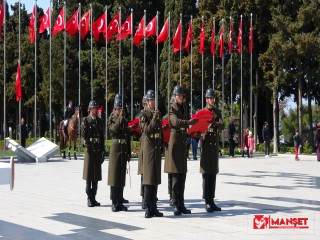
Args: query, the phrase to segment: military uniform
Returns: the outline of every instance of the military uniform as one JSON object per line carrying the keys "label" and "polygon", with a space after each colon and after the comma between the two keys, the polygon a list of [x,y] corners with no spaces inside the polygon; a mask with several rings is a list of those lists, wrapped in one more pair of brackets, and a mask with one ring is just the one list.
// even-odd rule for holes
{"label": "military uniform", "polygon": [[186,209],[184,205],[184,196],[185,184],[187,169],[187,157],[188,157],[186,140],[187,138],[187,130],[189,126],[190,122],[187,118],[187,111],[182,105],[174,102],[170,109],[169,118],[170,128],[171,126],[170,139],[168,145],[167,158],[165,164],[165,172],[172,175],[172,183],[171,187],[172,191],[172,201],[174,208],[174,214],[179,215],[182,213],[190,215],[191,211]]}
{"label": "military uniform", "polygon": [[[140,142],[139,156],[138,161],[138,175],[141,175],[141,180],[140,195],[142,198],[142,209],[145,209],[144,196],[143,178],[143,144],[145,137],[144,133],[142,128],[140,128],[141,132],[141,135],[139,140]],[[143,118],[144,112],[146,110],[142,109],[139,114],[139,119]]]}
{"label": "military uniform", "polygon": [[216,183],[216,176],[219,171],[219,130],[224,130],[224,124],[222,119],[222,115],[220,110],[214,107],[211,109],[209,109],[208,106],[203,109],[211,111],[214,115],[214,123],[210,124],[208,130],[203,134],[201,138],[202,144],[202,148],[200,162],[200,172],[202,173],[203,181],[203,199],[205,199],[206,204],[206,208],[208,212],[219,211],[219,209],[214,203]]}
{"label": "military uniform", "polygon": [[161,182],[161,156],[162,134],[161,119],[160,112],[157,111],[153,112],[149,109],[146,109],[140,121],[140,126],[143,131],[144,136],[143,145],[143,153],[142,157],[143,163],[142,165],[143,171],[144,199],[146,203],[147,210],[146,213],[146,217],[152,217],[153,215],[160,216],[156,206],[157,196],[157,187]]}
{"label": "military uniform", "polygon": [[90,115],[86,116],[88,117],[83,118],[82,125],[82,135],[84,150],[84,158],[83,179],[87,181],[86,188],[86,192],[88,196],[88,206],[97,206],[101,205],[95,200],[96,192],[97,194],[98,181],[102,181],[101,166],[104,159],[104,141],[103,124],[101,118],[98,117],[94,118]]}
{"label": "military uniform", "polygon": [[[167,161],[168,155],[168,143],[164,142],[164,152],[165,150],[164,155],[165,159],[164,164],[164,172],[168,173],[168,181],[168,192],[170,199],[170,203],[172,206],[172,201],[171,203],[172,197],[172,174],[167,172],[169,171],[168,166],[168,159]],[[169,114],[165,114],[167,115],[163,116],[162,121],[168,120]]]}
{"label": "military uniform", "polygon": [[109,159],[108,180],[108,184],[111,188],[111,198],[113,207],[112,211],[127,210],[123,205],[123,190],[125,185],[126,175],[126,165],[130,158],[131,151],[129,134],[128,121],[122,113],[117,117],[112,112],[108,120],[108,125],[110,134],[111,142],[110,155]]}

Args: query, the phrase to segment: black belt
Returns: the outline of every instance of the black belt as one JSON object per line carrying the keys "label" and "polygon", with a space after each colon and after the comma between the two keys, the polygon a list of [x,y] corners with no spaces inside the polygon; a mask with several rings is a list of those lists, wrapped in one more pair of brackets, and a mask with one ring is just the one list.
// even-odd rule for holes
{"label": "black belt", "polygon": [[171,132],[184,133],[186,133],[186,129],[178,129],[180,130],[171,128]]}
{"label": "black belt", "polygon": [[89,138],[89,141],[95,143],[100,143],[100,138]]}

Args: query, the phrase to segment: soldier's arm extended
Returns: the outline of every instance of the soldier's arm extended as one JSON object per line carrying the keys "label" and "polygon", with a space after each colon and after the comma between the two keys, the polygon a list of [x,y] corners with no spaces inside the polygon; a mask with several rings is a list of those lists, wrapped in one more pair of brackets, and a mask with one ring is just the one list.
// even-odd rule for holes
{"label": "soldier's arm extended", "polygon": [[120,118],[119,116],[116,120],[113,116],[111,117],[110,117],[108,122],[109,128],[109,132],[112,133],[117,133],[119,130],[121,122],[120,124]]}
{"label": "soldier's arm extended", "polygon": [[188,128],[190,124],[190,121],[188,120],[179,119],[175,113],[175,111],[170,111],[169,118],[169,119],[171,126],[178,129],[179,128]]}

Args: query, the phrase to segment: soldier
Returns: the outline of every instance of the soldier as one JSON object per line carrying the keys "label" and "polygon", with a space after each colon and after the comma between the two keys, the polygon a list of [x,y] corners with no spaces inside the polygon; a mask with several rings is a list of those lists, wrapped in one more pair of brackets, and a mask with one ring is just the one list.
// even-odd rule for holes
{"label": "soldier", "polygon": [[[140,139],[140,148],[138,162],[138,175],[141,175],[141,187],[140,194],[142,198],[142,205],[141,203],[142,209],[146,209],[146,207],[144,199],[144,195],[143,178],[143,168],[142,170],[143,162],[142,158],[143,152],[143,139],[144,141],[143,131],[141,127],[141,135],[139,141]],[[141,119],[143,117],[145,109],[146,109],[147,105],[147,95],[144,95],[142,99],[142,104],[143,108],[140,112],[139,115],[139,119]]]}
{"label": "soldier", "polygon": [[97,192],[98,185],[98,181],[101,181],[102,177],[101,172],[101,165],[104,160],[104,155],[105,151],[104,146],[104,141],[103,124],[101,119],[97,115],[98,105],[95,100],[91,100],[88,108],[89,112],[88,116],[83,118],[82,125],[82,134],[84,150],[84,160],[83,179],[86,180],[86,192],[88,197],[87,202],[88,207],[100,206],[100,203],[96,201],[95,197]]}
{"label": "soldier", "polygon": [[224,129],[224,124],[222,118],[221,111],[215,107],[215,99],[214,90],[210,87],[206,92],[206,101],[207,105],[204,109],[211,111],[213,113],[214,117],[210,123],[207,131],[203,134],[201,138],[202,144],[202,148],[200,160],[200,172],[202,173],[203,183],[203,199],[205,199],[206,206],[205,208],[207,212],[221,211],[221,208],[216,206],[214,202],[215,195],[216,181],[216,176],[219,171],[219,131]]}
{"label": "soldier", "polygon": [[[170,206],[173,206],[172,199],[172,174],[168,173],[168,192],[170,200]],[[168,172],[168,168],[167,170],[168,165],[168,161],[166,160],[168,156],[168,143],[166,142],[164,143],[165,153],[165,158],[164,171],[167,172]],[[170,108],[174,102],[174,96],[171,96],[169,104],[170,104]],[[162,121],[164,121],[168,119],[169,117],[169,113],[164,116],[163,115]],[[163,129],[168,128],[167,124],[166,126],[163,126]]]}
{"label": "soldier", "polygon": [[169,120],[171,128],[170,139],[168,145],[168,156],[165,163],[166,167],[165,172],[172,175],[172,201],[174,208],[174,215],[189,214],[192,212],[187,209],[184,204],[184,196],[185,184],[187,168],[187,148],[186,144],[187,132],[187,128],[191,125],[195,124],[199,120],[195,119],[187,120],[187,110],[183,106],[183,91],[182,87],[178,85],[174,87],[173,96],[174,94],[174,103],[170,109],[169,116]]}
{"label": "soldier", "polygon": [[69,100],[68,106],[66,108],[64,114],[64,132],[66,136],[67,134],[67,128],[70,118],[72,118],[73,114],[75,113],[75,109],[73,105],[73,101],[71,100]]}
{"label": "soldier", "polygon": [[128,122],[127,118],[126,118],[121,99],[116,98],[114,104],[114,109],[109,118],[108,123],[111,141],[110,156],[109,160],[108,179],[108,184],[111,189],[110,193],[110,197],[112,201],[112,212],[127,211],[127,207],[123,206],[123,192],[125,184],[126,176],[126,165],[130,160],[130,154],[131,154],[129,133]]}
{"label": "soldier", "polygon": [[161,147],[162,143],[161,138],[162,131],[161,122],[161,113],[156,109],[155,111],[155,93],[153,90],[149,90],[146,95],[147,95],[147,105],[143,114],[140,119],[140,127],[144,133],[142,162],[143,174],[144,198],[146,206],[145,218],[150,218],[154,216],[158,217],[162,217],[164,215],[158,211],[156,203],[157,201],[157,187],[161,182]]}

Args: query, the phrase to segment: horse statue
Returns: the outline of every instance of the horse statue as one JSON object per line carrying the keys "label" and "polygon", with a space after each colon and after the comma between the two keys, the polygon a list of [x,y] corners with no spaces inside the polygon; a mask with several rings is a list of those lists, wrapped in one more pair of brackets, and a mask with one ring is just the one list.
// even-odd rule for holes
{"label": "horse statue", "polygon": [[74,157],[75,160],[77,160],[76,151],[76,144],[78,136],[78,121],[80,117],[80,108],[75,108],[75,112],[71,118],[70,119],[67,128],[67,134],[65,134],[64,129],[64,121],[63,119],[60,123],[59,131],[60,143],[60,150],[63,154],[63,158],[66,158],[66,149],[68,149],[68,157],[70,161],[71,159],[70,152],[72,147],[72,143],[73,143]]}

